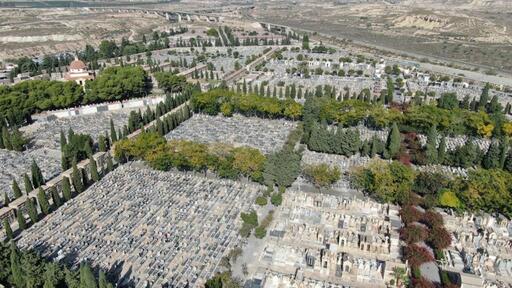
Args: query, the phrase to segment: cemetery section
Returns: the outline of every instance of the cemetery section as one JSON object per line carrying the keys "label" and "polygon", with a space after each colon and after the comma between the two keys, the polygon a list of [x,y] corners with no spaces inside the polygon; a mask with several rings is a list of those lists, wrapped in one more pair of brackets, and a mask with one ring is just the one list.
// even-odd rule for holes
{"label": "cemetery section", "polygon": [[73,200],[27,230],[23,233],[18,245],[24,248],[32,248],[48,257],[75,265],[86,259],[94,265],[107,270],[114,268],[122,270],[120,279],[130,279],[136,287],[155,287],[166,284],[175,287],[198,286],[212,276],[221,258],[239,243],[240,212],[249,209],[260,189],[258,185],[207,177],[197,174],[177,172],[158,172],[146,167],[141,162],[133,162],[121,166]]}
{"label": "cemetery section", "polygon": [[247,146],[258,149],[265,154],[269,154],[279,150],[283,147],[288,134],[295,128],[297,124],[289,121],[264,119],[253,117],[246,117],[236,114],[232,117],[212,116],[201,114],[195,114],[194,116],[166,135],[167,139],[191,140],[206,143],[215,143],[219,142],[229,144],[236,146]]}
{"label": "cemetery section", "polygon": [[257,271],[253,280],[264,281],[266,287],[286,286],[294,283],[303,287],[317,287],[327,282],[332,287],[383,287],[392,278],[391,273],[394,267],[406,267],[398,259],[401,253],[398,231],[401,225],[397,207],[386,204],[380,204],[368,199],[351,199],[332,195],[294,191],[287,191],[282,205],[275,211],[275,220],[269,229],[269,237],[262,252],[250,265],[256,266]]}
{"label": "cemetery section", "polygon": [[12,184],[13,179],[17,180],[18,184],[23,185],[23,181],[22,177],[24,173],[30,174],[32,159],[36,162],[41,169],[45,179],[50,179],[61,172],[61,161],[60,134],[61,130],[67,135],[70,128],[77,134],[89,134],[97,142],[98,136],[106,133],[110,133],[110,119],[113,120],[116,129],[122,128],[127,122],[130,112],[134,109],[124,109],[122,110],[102,112],[93,114],[76,116],[65,118],[60,118],[40,119],[29,125],[22,127],[20,130],[26,138],[30,141],[26,150],[21,152],[11,151],[0,148],[0,161],[3,169],[0,172],[0,191],[6,191],[11,198],[13,197]]}

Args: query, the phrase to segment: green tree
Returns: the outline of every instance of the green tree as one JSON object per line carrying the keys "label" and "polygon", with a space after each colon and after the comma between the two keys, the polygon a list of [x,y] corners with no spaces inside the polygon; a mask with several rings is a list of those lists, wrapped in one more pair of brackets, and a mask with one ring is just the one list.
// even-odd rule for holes
{"label": "green tree", "polygon": [[489,96],[490,84],[488,83],[487,82],[484,88],[483,87],[482,93],[479,100],[477,108],[479,110],[484,110],[485,112],[485,108],[489,100]]}
{"label": "green tree", "polygon": [[282,193],[278,192],[277,192],[273,194],[272,193],[271,199],[271,203],[275,206],[280,206],[282,203]]}
{"label": "green tree", "polygon": [[54,208],[60,207],[62,203],[61,204],[61,199],[59,194],[57,190],[53,187],[51,188],[50,189],[54,206],[56,207]]}
{"label": "green tree", "polygon": [[66,201],[67,201],[71,200],[72,196],[70,183],[68,178],[64,176],[62,179],[61,186],[62,184],[62,190],[63,196],[65,200]]}
{"label": "green tree", "polygon": [[107,150],[107,148],[106,139],[104,135],[100,135],[98,138],[98,150],[101,152],[106,152]]}
{"label": "green tree", "polygon": [[4,201],[3,205],[6,206],[8,206],[10,202],[10,199],[7,193],[5,191],[4,194]]}
{"label": "green tree", "polygon": [[302,40],[302,49],[307,50],[311,49],[310,48],[309,41],[309,36],[306,34],[304,34]]}
{"label": "green tree", "polygon": [[25,287],[25,282],[22,268],[21,266],[19,252],[14,241],[11,241],[10,248],[10,264],[12,279],[13,284],[17,287]]}
{"label": "green tree", "polygon": [[17,220],[19,228],[21,231],[25,230],[27,225],[26,226],[26,221],[25,216],[24,216],[22,211],[18,210],[16,212]]}
{"label": "green tree", "polygon": [[438,163],[438,155],[437,142],[438,136],[436,127],[434,124],[429,130],[427,137],[427,141],[425,150],[425,154],[427,159],[427,163],[430,164],[434,164]]}
{"label": "green tree", "polygon": [[104,272],[100,270],[99,274],[98,287],[99,288],[108,288],[109,286],[109,284],[107,280],[105,272]]}
{"label": "green tree", "polygon": [[113,171],[114,167],[112,158],[109,153],[107,156],[107,172],[109,172]]}
{"label": "green tree", "polygon": [[15,127],[14,129],[13,127],[13,131],[10,138],[13,150],[20,152],[23,151],[25,144],[26,146],[27,141],[23,137],[19,130]]}
{"label": "green tree", "polygon": [[309,179],[318,189],[326,187],[333,184],[341,178],[340,170],[336,167],[331,168],[326,164],[322,164],[318,165],[309,165],[304,168],[304,173],[307,179]]}
{"label": "green tree", "polygon": [[41,186],[38,191],[38,192],[37,196],[40,207],[43,214],[48,215],[50,211],[49,212],[50,207],[49,204],[45,191],[44,191]]}
{"label": "green tree", "polygon": [[39,167],[35,161],[33,159],[31,165],[31,170],[32,182],[35,188],[37,188],[44,184],[45,184],[44,176],[43,176],[41,171]]}
{"label": "green tree", "polygon": [[99,181],[100,177],[98,171],[96,162],[91,156],[89,159],[90,163],[90,167],[91,179],[95,182]]}
{"label": "green tree", "polygon": [[392,77],[388,77],[387,82],[387,87],[386,91],[385,104],[390,104],[393,102],[394,90],[394,84],[392,79],[390,78]]}
{"label": "green tree", "polygon": [[79,273],[78,271],[73,271],[66,268],[64,270],[64,279],[67,287],[70,288],[80,288],[80,284]]}
{"label": "green tree", "polygon": [[446,140],[445,136],[443,136],[440,141],[438,148],[437,159],[439,164],[443,164],[446,157]]}
{"label": "green tree", "polygon": [[44,277],[44,283],[43,288],[56,288],[58,284],[58,280],[57,275],[59,268],[56,263],[48,263],[45,265],[45,269],[43,277]]}
{"label": "green tree", "polygon": [[118,140],[116,131],[114,123],[112,119],[110,119],[110,132],[111,142],[113,143],[117,141]]}
{"label": "green tree", "polygon": [[80,171],[78,170],[76,160],[74,160],[72,165],[73,169],[72,174],[72,180],[73,186],[76,192],[78,193],[82,193],[85,189],[84,184],[82,181],[82,176]]}
{"label": "green tree", "polygon": [[392,158],[396,159],[400,150],[401,136],[396,123],[393,123],[390,132],[389,132],[386,144],[386,151],[389,157],[387,158]]}
{"label": "green tree", "polygon": [[13,150],[13,148],[12,146],[9,132],[6,126],[3,126],[2,129],[2,142],[5,149],[9,150]]}
{"label": "green tree", "polygon": [[26,202],[27,204],[27,208],[29,216],[29,217],[31,220],[32,224],[37,222],[39,220],[38,215],[37,209],[32,198],[28,198]]}
{"label": "green tree", "polygon": [[482,166],[487,169],[499,168],[500,164],[500,146],[499,142],[495,141],[492,141],[488,149],[487,153],[486,153],[482,162]]}
{"label": "green tree", "polygon": [[14,237],[14,235],[9,222],[7,218],[4,218],[3,221],[3,226],[6,236],[8,240],[12,240]]}
{"label": "green tree", "polygon": [[13,178],[12,188],[15,198],[18,198],[22,196],[22,193],[20,188],[16,180],[14,179]]}
{"label": "green tree", "polygon": [[27,174],[25,173],[23,177],[24,181],[25,190],[27,195],[32,191],[34,190],[34,188]]}
{"label": "green tree", "polygon": [[60,139],[61,151],[63,151],[65,146],[67,145],[67,141],[63,130],[61,128],[60,133]]}
{"label": "green tree", "polygon": [[91,268],[87,263],[82,263],[80,266],[80,288],[97,288],[97,283]]}

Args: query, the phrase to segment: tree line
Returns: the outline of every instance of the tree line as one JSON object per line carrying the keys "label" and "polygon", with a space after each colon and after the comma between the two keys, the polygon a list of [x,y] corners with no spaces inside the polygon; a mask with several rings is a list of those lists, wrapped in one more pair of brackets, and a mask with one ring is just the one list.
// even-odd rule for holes
{"label": "tree line", "polygon": [[113,67],[105,69],[96,79],[86,83],[86,88],[85,93],[80,85],[70,81],[66,82],[59,81],[39,80],[32,80],[24,81],[12,86],[0,86],[0,123],[6,126],[13,127],[32,122],[30,115],[34,113],[48,110],[68,108],[80,105],[110,101],[123,100],[136,97],[141,97],[146,96],[150,89],[149,80],[145,71],[140,67],[124,66],[126,67]]}
{"label": "tree line", "polygon": [[396,160],[389,163],[380,160],[376,160],[364,168],[358,168],[351,172],[352,183],[379,201],[404,204],[421,199],[422,204],[427,208],[438,206],[461,211],[465,210],[484,211],[491,213],[501,213],[508,217],[512,217],[512,210],[510,206],[512,199],[512,174],[499,169],[487,169],[479,168],[468,170],[467,177],[459,176],[452,177],[438,172],[418,172]]}
{"label": "tree line", "polygon": [[22,251],[17,248],[15,242],[11,241],[10,243],[0,243],[0,283],[7,287],[35,287],[54,288],[58,287],[79,288],[111,288],[113,286],[103,271],[98,271],[98,278],[90,265],[85,262],[81,263],[79,270],[71,269],[65,266],[48,260],[40,256],[35,252],[30,250]]}
{"label": "tree line", "polygon": [[225,116],[230,116],[234,113],[239,113],[246,116],[256,116],[264,118],[285,118],[293,120],[301,119],[303,106],[291,99],[285,100],[281,100],[273,98],[258,96],[254,94],[250,94],[246,95],[223,89],[218,88],[194,96],[191,100],[195,111],[212,115],[216,115],[221,113]]}

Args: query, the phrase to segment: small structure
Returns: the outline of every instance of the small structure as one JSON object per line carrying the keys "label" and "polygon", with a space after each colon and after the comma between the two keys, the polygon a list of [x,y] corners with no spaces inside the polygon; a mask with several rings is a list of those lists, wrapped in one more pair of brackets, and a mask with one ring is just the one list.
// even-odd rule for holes
{"label": "small structure", "polygon": [[87,68],[86,64],[82,61],[75,57],[75,60],[70,63],[69,67],[69,71],[65,74],[64,79],[67,81],[74,81],[78,84],[85,87],[85,82],[88,80],[92,80],[95,78],[95,74],[93,71],[89,71]]}

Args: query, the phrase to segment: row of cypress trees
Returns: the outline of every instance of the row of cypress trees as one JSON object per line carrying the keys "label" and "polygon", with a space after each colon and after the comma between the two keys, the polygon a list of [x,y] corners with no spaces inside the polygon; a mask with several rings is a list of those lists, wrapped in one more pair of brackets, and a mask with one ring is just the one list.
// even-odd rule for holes
{"label": "row of cypress trees", "polygon": [[98,280],[93,270],[90,265],[84,262],[80,264],[80,268],[76,271],[67,267],[43,258],[33,251],[22,251],[17,248],[15,242],[11,241],[10,243],[0,243],[0,283],[8,287],[35,287],[54,288],[58,287],[81,288],[110,288],[114,286],[107,280],[107,275],[102,271],[98,271]]}

